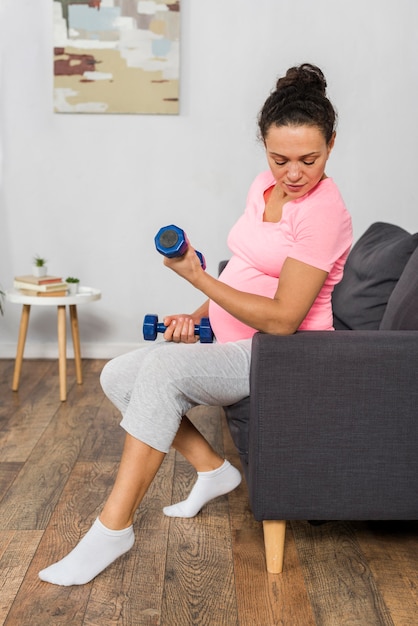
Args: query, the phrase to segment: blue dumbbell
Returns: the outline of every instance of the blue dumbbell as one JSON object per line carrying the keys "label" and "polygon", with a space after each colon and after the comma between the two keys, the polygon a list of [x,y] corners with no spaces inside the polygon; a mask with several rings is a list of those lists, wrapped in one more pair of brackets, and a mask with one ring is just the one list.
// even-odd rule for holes
{"label": "blue dumbbell", "polygon": [[[164,256],[170,258],[183,256],[187,250],[188,246],[185,233],[182,229],[174,225],[170,225],[161,228],[158,232],[154,239],[157,251]],[[206,264],[204,256],[200,252],[196,250],[196,253],[199,258],[202,268],[206,270]]]}
{"label": "blue dumbbell", "polygon": [[[164,333],[167,327],[162,323],[158,323],[158,316],[153,314],[148,314],[144,316],[143,331],[143,336],[145,340],[152,341],[156,339],[158,333]],[[202,318],[200,324],[194,326],[195,335],[199,335],[201,343],[213,343],[213,332],[210,323],[209,318]]]}

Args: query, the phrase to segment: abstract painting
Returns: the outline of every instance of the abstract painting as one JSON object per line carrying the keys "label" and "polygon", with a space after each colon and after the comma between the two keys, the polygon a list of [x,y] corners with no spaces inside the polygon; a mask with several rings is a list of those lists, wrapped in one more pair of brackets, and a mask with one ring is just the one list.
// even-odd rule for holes
{"label": "abstract painting", "polygon": [[179,114],[180,26],[180,0],[61,0],[53,2],[54,40],[54,112],[59,113],[74,113]]}

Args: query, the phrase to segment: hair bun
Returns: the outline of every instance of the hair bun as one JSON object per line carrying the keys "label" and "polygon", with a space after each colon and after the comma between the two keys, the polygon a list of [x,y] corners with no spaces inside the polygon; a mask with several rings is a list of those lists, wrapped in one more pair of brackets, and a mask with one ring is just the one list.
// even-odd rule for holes
{"label": "hair bun", "polygon": [[260,135],[264,142],[271,126],[317,126],[322,133],[327,143],[331,141],[335,129],[337,114],[326,93],[327,83],[324,75],[320,68],[307,62],[299,66],[291,67],[282,78],[276,81],[276,89],[270,93],[261,110],[258,118]]}
{"label": "hair bun", "polygon": [[322,71],[317,66],[307,63],[306,63],[296,67],[289,68],[285,76],[281,78],[277,81],[276,88],[279,93],[283,90],[293,91],[297,93],[316,92],[325,97],[327,85],[325,77]]}

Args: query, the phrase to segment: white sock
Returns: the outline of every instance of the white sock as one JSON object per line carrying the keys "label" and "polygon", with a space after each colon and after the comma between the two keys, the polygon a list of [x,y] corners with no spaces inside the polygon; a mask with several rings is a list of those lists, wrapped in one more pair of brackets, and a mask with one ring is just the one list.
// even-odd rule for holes
{"label": "white sock", "polygon": [[164,507],[163,510],[164,514],[171,517],[182,517],[187,518],[194,517],[206,503],[215,498],[231,491],[237,487],[241,481],[241,475],[239,471],[229,463],[226,459],[222,466],[214,470],[206,472],[197,472],[198,478],[187,499],[176,504]]}
{"label": "white sock", "polygon": [[132,526],[122,530],[112,530],[105,527],[97,517],[92,527],[73,550],[64,558],[39,572],[40,580],[61,586],[81,585],[89,582],[120,556],[129,550],[133,546],[135,538]]}

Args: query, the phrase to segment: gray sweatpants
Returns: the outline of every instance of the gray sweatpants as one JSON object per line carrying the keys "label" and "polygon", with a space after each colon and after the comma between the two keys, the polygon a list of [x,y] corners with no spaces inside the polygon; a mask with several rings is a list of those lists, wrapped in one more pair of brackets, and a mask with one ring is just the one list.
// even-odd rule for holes
{"label": "gray sweatpants", "polygon": [[251,339],[222,344],[179,344],[171,342],[157,342],[111,360],[104,368],[101,375],[101,384],[106,395],[121,412],[123,416],[121,426],[135,438],[162,452],[168,452],[185,413],[194,406],[202,405],[215,406],[226,406],[236,402],[249,395],[249,376],[251,353]]}

